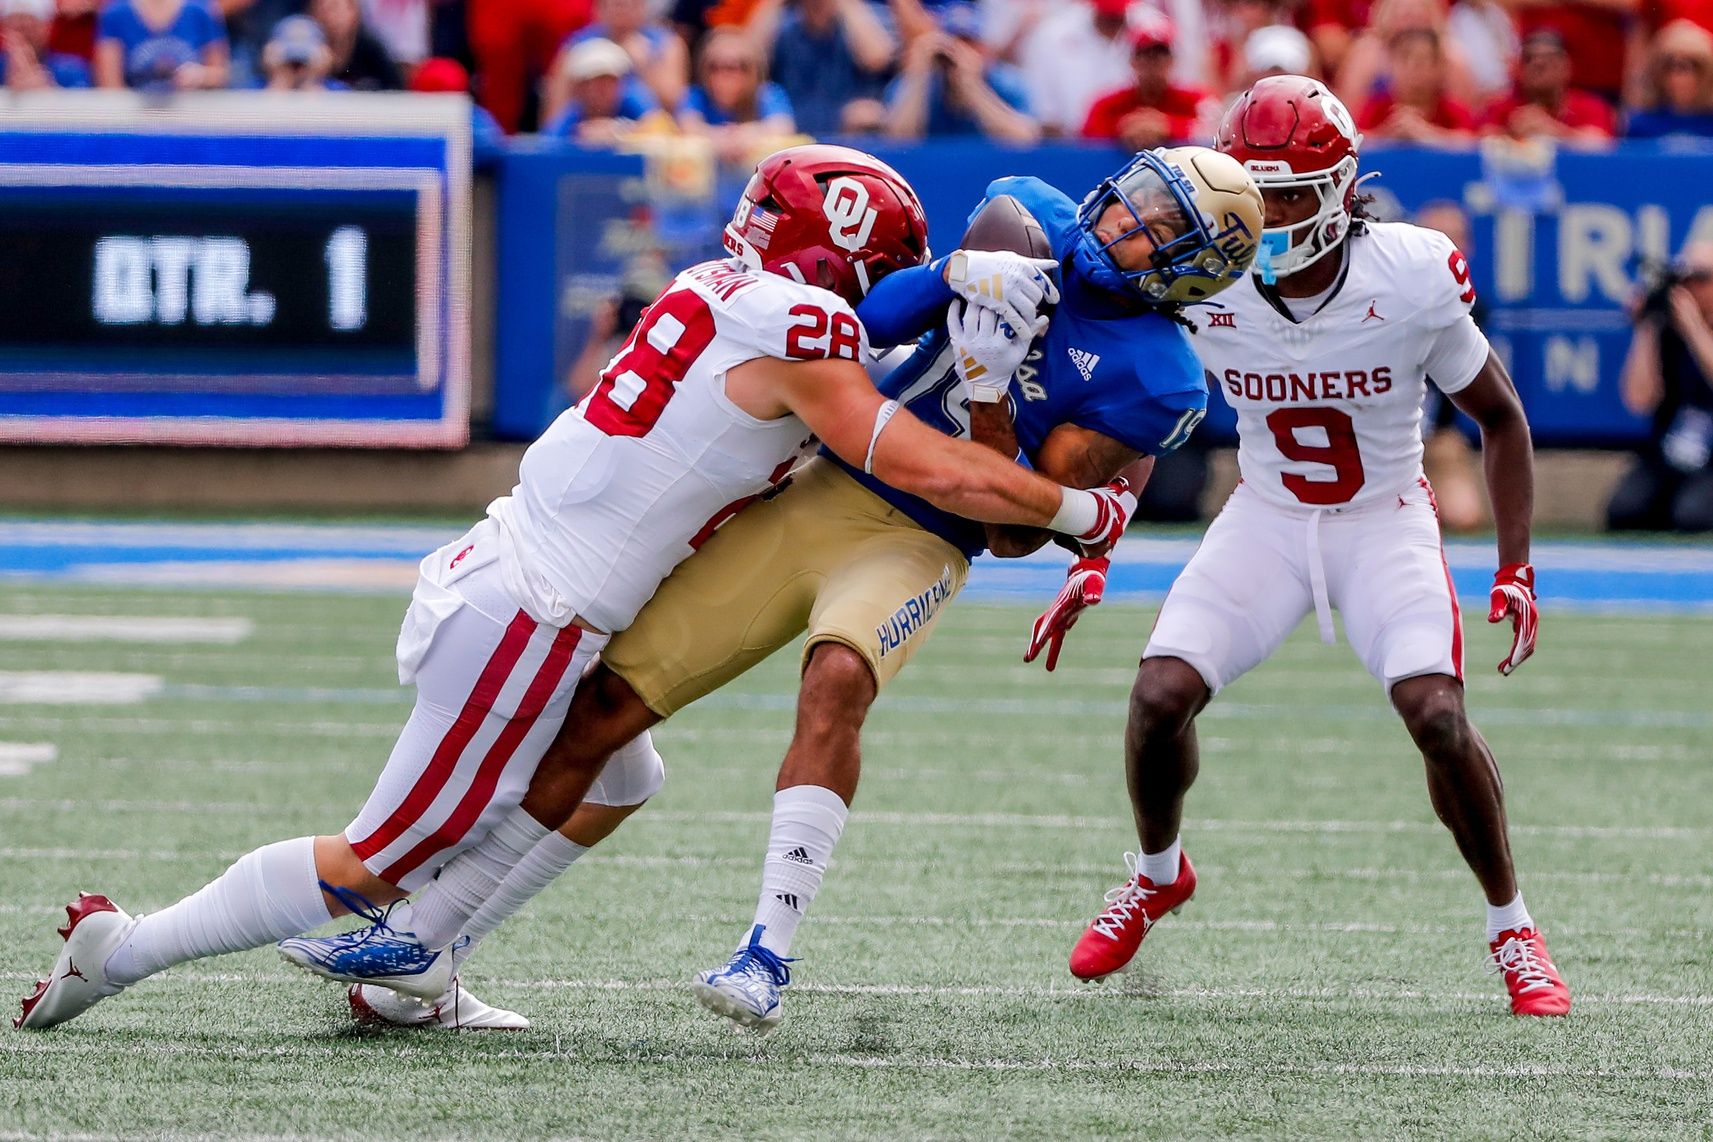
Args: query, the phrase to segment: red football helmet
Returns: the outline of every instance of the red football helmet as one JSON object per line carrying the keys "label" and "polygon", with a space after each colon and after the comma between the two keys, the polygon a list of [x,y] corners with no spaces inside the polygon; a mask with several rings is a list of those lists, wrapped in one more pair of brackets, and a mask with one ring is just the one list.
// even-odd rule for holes
{"label": "red football helmet", "polygon": [[1312,188],[1319,197],[1319,208],[1313,217],[1289,227],[1264,230],[1255,266],[1265,279],[1287,276],[1311,265],[1338,246],[1350,229],[1357,185],[1358,150],[1362,141],[1349,110],[1323,83],[1303,76],[1285,75],[1262,78],[1241,95],[1225,115],[1216,135],[1215,148],[1241,161],[1263,193],[1270,187]]}
{"label": "red football helmet", "polygon": [[811,144],[780,150],[759,163],[724,231],[724,246],[753,270],[771,272],[836,292],[854,306],[885,274],[922,264],[927,256],[927,222],[917,195],[903,177],[875,157],[845,146]]}

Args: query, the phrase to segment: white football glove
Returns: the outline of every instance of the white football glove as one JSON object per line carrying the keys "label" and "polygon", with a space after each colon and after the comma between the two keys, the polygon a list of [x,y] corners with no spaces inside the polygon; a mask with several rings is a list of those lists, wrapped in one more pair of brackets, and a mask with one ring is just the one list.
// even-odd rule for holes
{"label": "white football glove", "polygon": [[1011,379],[1028,354],[1033,336],[1044,328],[1048,319],[1044,316],[1038,318],[1035,333],[1010,335],[996,311],[954,301],[948,308],[947,323],[956,371],[966,388],[966,393],[971,403],[996,403],[1006,398]]}
{"label": "white football glove", "polygon": [[949,256],[944,277],[954,293],[973,305],[995,311],[1003,322],[1019,335],[1036,329],[1041,305],[1057,303],[1060,297],[1058,288],[1049,275],[1059,264],[1052,259],[1036,259],[1009,252],[957,250]]}

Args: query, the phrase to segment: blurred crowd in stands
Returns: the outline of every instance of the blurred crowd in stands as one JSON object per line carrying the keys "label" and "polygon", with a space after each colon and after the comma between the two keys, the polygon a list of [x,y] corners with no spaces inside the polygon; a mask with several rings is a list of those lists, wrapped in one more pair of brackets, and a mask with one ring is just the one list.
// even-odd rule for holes
{"label": "blurred crowd in stands", "polygon": [[1110,140],[1131,149],[1206,137],[1229,98],[1259,76],[1287,71],[1319,76],[1345,100],[1367,137],[1459,148],[1491,135],[1595,147],[1617,137],[1713,137],[1713,0],[980,0],[274,0],[0,0],[0,79],[9,90],[117,86],[150,91],[210,89],[471,91],[480,107],[479,135],[540,132],[602,146],[653,136],[705,137],[716,156],[734,161],[798,135],[915,138],[978,135],[1017,146],[1048,137]]}

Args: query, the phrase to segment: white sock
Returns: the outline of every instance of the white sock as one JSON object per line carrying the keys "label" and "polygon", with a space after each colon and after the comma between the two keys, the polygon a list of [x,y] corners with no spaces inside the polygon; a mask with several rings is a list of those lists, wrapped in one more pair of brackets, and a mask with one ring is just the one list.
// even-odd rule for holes
{"label": "white sock", "polygon": [[821,885],[830,857],[848,817],[849,808],[838,795],[823,787],[803,784],[776,792],[770,837],[763,872],[761,891],[753,924],[764,927],[759,943],[782,956],[786,955],[800,921]]}
{"label": "white sock", "polygon": [[454,953],[456,965],[466,960],[481,940],[518,911],[588,851],[588,847],[571,841],[557,831],[551,832],[532,848],[464,926],[461,935],[468,937],[469,943]]}
{"label": "white sock", "polygon": [[485,838],[444,865],[435,879],[414,899],[413,907],[416,938],[430,949],[444,948],[455,939],[481,907],[537,844],[550,832],[520,807],[503,818]]}
{"label": "white sock", "polygon": [[1536,927],[1528,911],[1521,892],[1508,904],[1496,906],[1486,903],[1487,931],[1487,938],[1490,943],[1503,931],[1518,931]]}
{"label": "white sock", "polygon": [[195,959],[258,947],[312,930],[332,918],[324,900],[314,858],[314,837],[304,837],[264,846],[240,858],[222,876],[190,896],[158,912],[140,917],[127,940],[110,956],[104,968],[111,981],[127,986],[173,965]]}
{"label": "white sock", "polygon": [[1143,853],[1139,865],[1139,873],[1158,886],[1164,886],[1176,883],[1180,870],[1181,842],[1176,837],[1169,847],[1159,853],[1151,854]]}

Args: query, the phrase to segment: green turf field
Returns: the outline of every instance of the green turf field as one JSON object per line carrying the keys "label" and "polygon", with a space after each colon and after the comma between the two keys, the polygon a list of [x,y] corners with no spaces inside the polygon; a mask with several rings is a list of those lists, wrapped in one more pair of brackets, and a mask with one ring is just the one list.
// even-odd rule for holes
{"label": "green turf field", "polygon": [[[1228,691],[1203,721],[1204,765],[1184,836],[1202,879],[1197,900],[1153,933],[1136,970],[1100,988],[1073,984],[1064,959],[1133,845],[1118,746],[1124,699],[1152,609],[1109,605],[1084,620],[1055,676],[1018,662],[1029,611],[961,604],[871,719],[864,786],[831,875],[795,945],[801,960],[780,1031],[767,1040],[735,1033],[693,1003],[686,977],[724,959],[750,917],[776,764],[789,732],[793,659],[785,655],[658,732],[671,774],[664,794],[483,949],[464,976],[483,996],[531,1015],[536,1028],[517,1034],[351,1033],[340,989],[292,972],[268,949],[175,969],[51,1033],[0,1032],[0,1137],[215,1135],[465,1138],[1315,1136],[1713,1137],[1713,711],[1706,694],[1713,619],[1546,616],[1538,657],[1508,681],[1490,673],[1502,640],[1478,620],[1470,625],[1471,706],[1505,769],[1522,884],[1578,1000],[1567,1021],[1515,1022],[1483,966],[1480,896],[1428,806],[1418,762],[1375,686],[1348,655],[1301,632],[1275,660]],[[55,743],[59,758],[0,779],[0,975],[16,996],[56,955],[57,906],[83,888],[146,912],[180,897],[257,843],[342,827],[365,795],[406,709],[390,658],[402,601],[393,598],[0,588],[0,613],[248,616],[255,631],[234,646],[6,642],[3,670],[156,673],[168,688],[134,705],[0,704],[0,742]]]}

